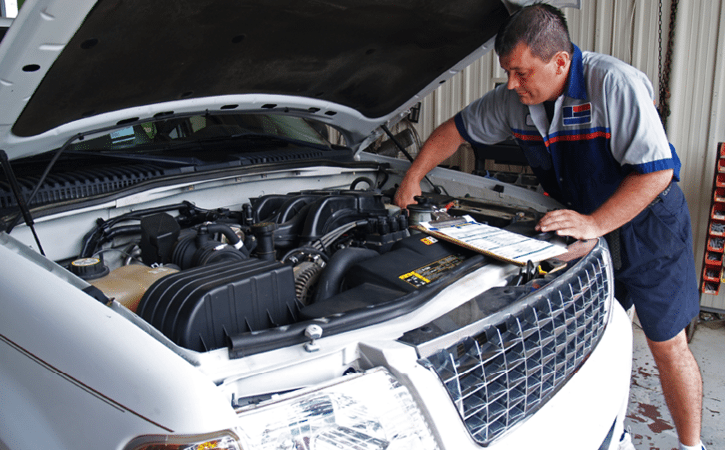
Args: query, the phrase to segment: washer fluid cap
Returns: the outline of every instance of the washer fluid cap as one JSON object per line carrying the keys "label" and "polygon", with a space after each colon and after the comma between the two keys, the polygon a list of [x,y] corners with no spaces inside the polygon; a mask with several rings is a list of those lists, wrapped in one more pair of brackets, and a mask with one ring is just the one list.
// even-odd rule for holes
{"label": "washer fluid cap", "polygon": [[85,280],[92,280],[106,276],[109,272],[109,268],[104,263],[102,259],[94,257],[90,257],[88,258],[83,258],[72,261],[70,267],[71,272]]}

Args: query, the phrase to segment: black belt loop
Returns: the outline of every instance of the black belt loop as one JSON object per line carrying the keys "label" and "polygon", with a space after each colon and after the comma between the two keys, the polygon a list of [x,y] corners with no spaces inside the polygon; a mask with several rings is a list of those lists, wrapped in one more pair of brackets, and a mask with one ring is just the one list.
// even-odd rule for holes
{"label": "black belt loop", "polygon": [[614,270],[617,271],[621,269],[622,265],[621,244],[620,233],[620,229],[618,228],[603,236],[607,242],[612,260]]}

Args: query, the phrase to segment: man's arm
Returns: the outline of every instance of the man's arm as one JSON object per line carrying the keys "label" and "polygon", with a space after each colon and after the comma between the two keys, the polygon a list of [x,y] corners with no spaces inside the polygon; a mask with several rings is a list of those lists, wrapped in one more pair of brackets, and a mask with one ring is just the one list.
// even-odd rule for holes
{"label": "man's arm", "polygon": [[416,157],[415,160],[408,170],[397,191],[394,200],[395,204],[402,208],[406,208],[407,205],[415,203],[414,197],[421,194],[420,184],[425,175],[447,158],[453,155],[464,141],[457,129],[453,117],[436,128],[427,140]]}
{"label": "man's arm", "polygon": [[569,236],[583,240],[600,237],[622,226],[634,218],[650,204],[658,194],[662,192],[672,180],[673,170],[669,169],[645,174],[631,173],[625,178],[612,196],[596,210],[589,215],[583,215],[571,210],[557,210],[547,213],[537,225],[536,229],[543,232],[554,231],[563,236]]}

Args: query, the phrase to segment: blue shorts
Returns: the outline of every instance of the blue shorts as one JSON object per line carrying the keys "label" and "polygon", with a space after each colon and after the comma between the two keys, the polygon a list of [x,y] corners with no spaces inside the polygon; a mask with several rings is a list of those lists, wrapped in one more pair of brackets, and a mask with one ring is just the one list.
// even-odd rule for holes
{"label": "blue shorts", "polygon": [[687,326],[699,313],[700,297],[693,253],[692,235],[689,210],[683,193],[677,184],[673,182],[668,192],[659,195],[657,200],[619,230],[619,242],[621,254],[621,267],[615,269],[615,294],[626,310],[633,304],[645,334],[650,340],[659,342],[671,339]]}

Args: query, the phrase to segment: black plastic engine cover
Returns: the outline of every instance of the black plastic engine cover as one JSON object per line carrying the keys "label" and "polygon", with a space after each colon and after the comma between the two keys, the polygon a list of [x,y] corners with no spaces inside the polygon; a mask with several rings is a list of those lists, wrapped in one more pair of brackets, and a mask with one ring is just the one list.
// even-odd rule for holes
{"label": "black plastic engine cover", "polygon": [[213,264],[183,271],[160,279],[149,288],[139,303],[137,314],[178,345],[196,351],[205,351],[228,346],[227,337],[232,335],[295,323],[299,307],[295,294],[294,279],[292,268],[275,261],[266,261],[253,258],[238,262]]}
{"label": "black plastic engine cover", "polygon": [[375,192],[343,190],[336,191],[328,190],[306,191],[301,193],[281,195],[273,194],[264,196],[251,200],[251,210],[253,223],[264,222],[273,222],[279,225],[275,233],[275,242],[278,247],[287,247],[300,240],[304,242],[314,241],[339,226],[364,219],[387,217],[388,213],[382,195]]}
{"label": "black plastic engine cover", "polygon": [[341,292],[329,298],[305,307],[301,311],[302,316],[309,319],[329,316],[393,301],[404,295],[422,288],[442,277],[474,253],[471,251],[447,242],[437,240],[424,234],[415,234],[396,243],[391,251],[356,264],[346,273]]}

